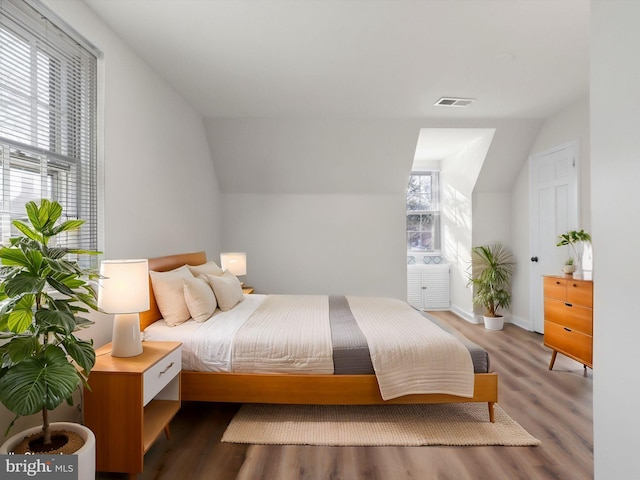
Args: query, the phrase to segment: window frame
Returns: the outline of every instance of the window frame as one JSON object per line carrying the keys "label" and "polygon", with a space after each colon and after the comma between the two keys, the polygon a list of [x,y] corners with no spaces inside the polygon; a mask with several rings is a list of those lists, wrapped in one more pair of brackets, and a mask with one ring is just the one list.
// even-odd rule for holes
{"label": "window frame", "polygon": [[[412,255],[436,256],[441,254],[442,250],[441,217],[440,188],[440,178],[439,171],[435,170],[427,171],[411,171],[406,190],[406,212],[405,235],[407,254]],[[429,208],[425,209],[418,209],[410,210],[409,203],[410,196],[424,194],[426,196],[427,192],[410,193],[409,188],[413,177],[430,177],[431,180],[430,185],[431,189],[430,194]],[[410,233],[426,233],[428,232],[432,234],[432,248],[412,248],[410,245]],[[418,215],[422,216],[433,215],[433,226],[429,229],[409,230],[409,217]]]}
{"label": "window frame", "polygon": [[[38,200],[37,196],[60,202],[63,207],[62,221],[81,218],[85,222],[79,231],[69,232],[59,245],[86,250],[99,250],[99,200],[103,192],[99,189],[98,120],[98,61],[102,54],[44,5],[34,0],[3,0],[0,6],[0,50],[6,53],[6,60],[0,64],[0,72],[5,72],[6,80],[0,79],[0,119],[5,119],[0,135],[0,237],[3,242],[17,233],[12,226],[13,219],[26,217],[26,212],[17,210],[28,200]],[[83,256],[77,259],[83,267],[97,267],[98,258],[94,256]],[[17,179],[16,172],[28,172],[32,174],[32,188]]]}

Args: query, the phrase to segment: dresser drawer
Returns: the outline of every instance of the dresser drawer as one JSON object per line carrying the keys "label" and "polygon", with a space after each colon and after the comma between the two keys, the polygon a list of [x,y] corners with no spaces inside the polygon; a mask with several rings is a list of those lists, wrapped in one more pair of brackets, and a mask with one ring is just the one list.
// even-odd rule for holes
{"label": "dresser drawer", "polygon": [[569,280],[567,281],[566,298],[568,303],[575,304],[587,307],[593,307],[593,283],[584,281]]}
{"label": "dresser drawer", "polygon": [[576,330],[588,335],[593,335],[592,309],[578,305],[572,305],[556,299],[546,299],[544,306],[544,317],[545,321],[550,321],[567,327],[572,330]]}
{"label": "dresser drawer", "polygon": [[588,365],[592,366],[592,346],[593,340],[592,336],[573,330],[567,328],[545,320],[544,344],[551,348],[574,358]]}
{"label": "dresser drawer", "polygon": [[146,405],[181,371],[181,348],[177,348],[171,352],[144,372],[143,377],[143,404]]}
{"label": "dresser drawer", "polygon": [[543,281],[544,297],[547,298],[552,298],[562,300],[564,301],[566,298],[566,280],[564,279],[553,277],[544,277]]}

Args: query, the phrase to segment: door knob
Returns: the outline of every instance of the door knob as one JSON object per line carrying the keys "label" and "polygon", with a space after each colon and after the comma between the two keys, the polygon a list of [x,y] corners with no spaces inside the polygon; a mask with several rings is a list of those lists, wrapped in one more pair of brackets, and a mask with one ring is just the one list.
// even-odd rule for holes
{"label": "door knob", "polygon": [[533,262],[538,262],[538,257],[536,256],[532,256],[530,260]]}

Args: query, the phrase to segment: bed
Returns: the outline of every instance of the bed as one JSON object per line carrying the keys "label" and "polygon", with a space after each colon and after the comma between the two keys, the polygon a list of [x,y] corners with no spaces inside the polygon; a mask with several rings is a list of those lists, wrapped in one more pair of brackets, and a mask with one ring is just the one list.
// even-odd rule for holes
{"label": "bed", "polygon": [[[298,374],[289,372],[283,373],[217,372],[191,370],[187,368],[182,372],[181,383],[182,401],[193,401],[247,403],[359,405],[392,403],[411,404],[465,402],[486,402],[488,406],[489,421],[494,422],[494,404],[498,399],[498,375],[492,372],[480,373],[473,373],[472,381],[473,385],[472,394],[463,396],[444,393],[414,394],[403,395],[387,400],[383,399],[377,377],[374,373],[356,374],[311,373]],[[203,265],[207,262],[206,253],[196,252],[153,258],[149,259],[149,270],[157,272],[167,272],[185,265]],[[150,310],[140,313],[140,325],[143,332],[163,318],[155,298],[152,281],[150,277]]]}

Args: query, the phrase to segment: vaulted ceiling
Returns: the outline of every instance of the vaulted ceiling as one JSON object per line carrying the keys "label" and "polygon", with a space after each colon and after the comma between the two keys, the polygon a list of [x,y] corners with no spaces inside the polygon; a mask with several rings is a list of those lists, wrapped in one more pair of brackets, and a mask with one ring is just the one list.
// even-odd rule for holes
{"label": "vaulted ceiling", "polygon": [[[209,138],[220,136],[210,126],[220,126],[220,119],[250,119],[309,122],[311,131],[319,121],[361,119],[378,122],[412,119],[433,127],[491,127],[491,121],[543,119],[588,93],[588,53],[589,1],[583,0],[434,0],[416,1],[384,0],[84,0],[113,30],[197,109],[208,122]],[[221,188],[232,192],[243,172],[258,168],[265,159],[249,159],[245,152],[225,151],[226,158],[214,158],[220,176]],[[469,107],[437,107],[433,105],[442,95],[476,99]],[[296,169],[297,165],[282,165],[282,173]],[[415,148],[419,134],[416,128],[411,149]],[[354,169],[368,168],[365,158]]]}
{"label": "vaulted ceiling", "polygon": [[[543,118],[588,91],[588,2],[584,0],[443,0],[438,1],[304,0],[84,0],[150,64],[184,94],[205,117],[341,116],[354,117],[406,117]],[[432,106],[440,96],[458,96],[478,99],[470,108],[449,110]]]}

